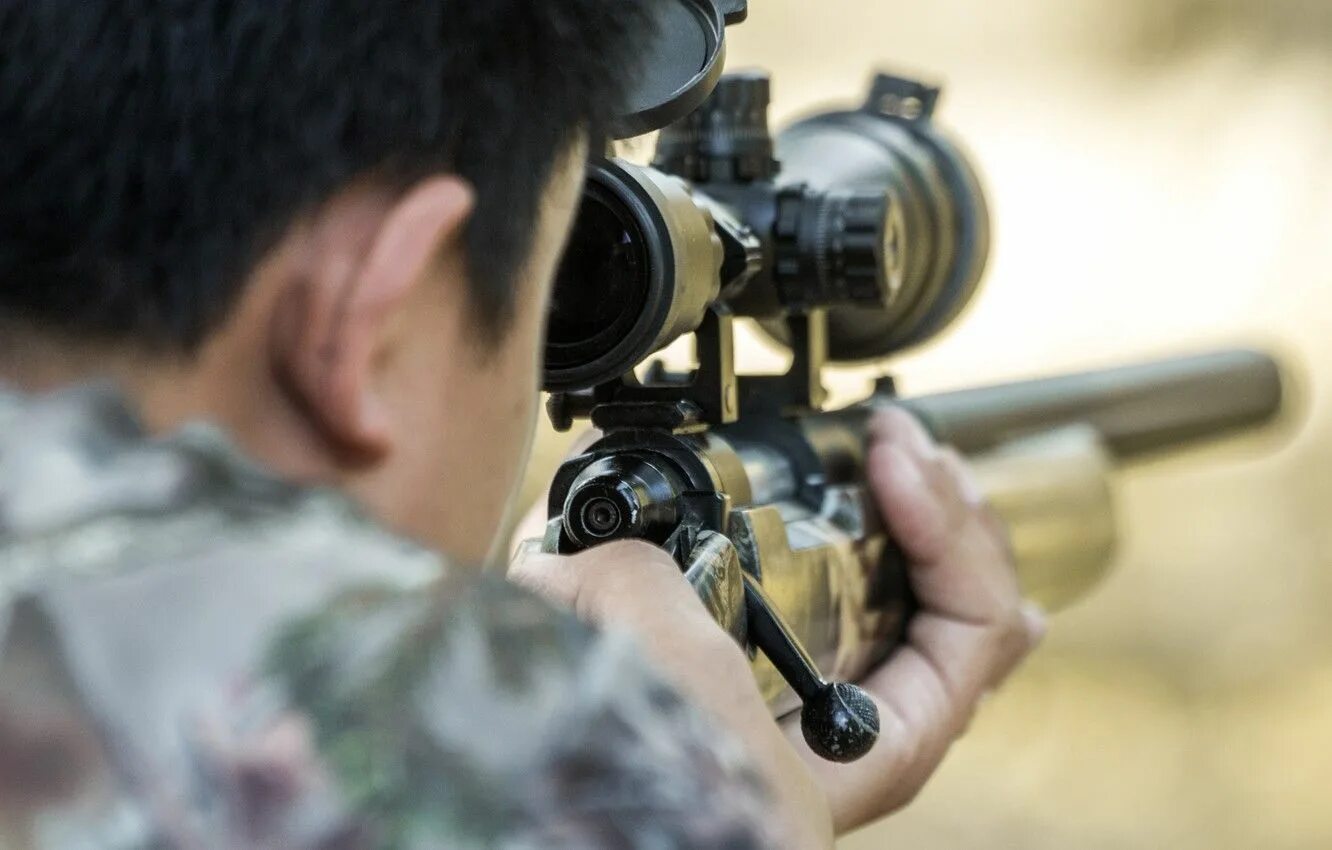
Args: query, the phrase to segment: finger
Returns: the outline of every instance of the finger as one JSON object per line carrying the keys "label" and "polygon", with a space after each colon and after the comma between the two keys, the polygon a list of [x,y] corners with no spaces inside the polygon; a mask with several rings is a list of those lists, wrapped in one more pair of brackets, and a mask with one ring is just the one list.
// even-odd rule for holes
{"label": "finger", "polygon": [[937,495],[931,482],[932,472],[918,453],[911,452],[899,442],[880,442],[871,446],[867,467],[871,488],[878,507],[892,537],[912,562],[924,564],[934,563],[943,557],[949,549],[950,513],[948,507]]}
{"label": "finger", "polygon": [[687,625],[709,625],[719,630],[670,555],[661,549],[641,541],[618,541],[572,556],[560,556],[534,553],[530,548],[510,566],[508,579],[558,606],[571,610],[578,618],[593,624],[632,623],[637,619],[656,617],[659,611],[671,611],[673,617],[689,619]]}
{"label": "finger", "polygon": [[1022,605],[1022,615],[1030,649],[1036,649],[1043,641],[1048,632],[1048,614],[1041,606],[1033,602],[1027,601]]}
{"label": "finger", "polygon": [[965,505],[974,509],[984,509],[989,505],[980,485],[969,466],[959,453],[952,446],[940,449],[940,456],[942,467],[947,474],[954,491]]}
{"label": "finger", "polygon": [[1015,562],[1010,530],[1007,524],[993,507],[975,475],[971,466],[963,456],[951,446],[945,446],[941,452],[944,469],[948,472],[967,507],[979,513],[979,518],[989,533],[1007,554],[1007,559],[1010,563]]}
{"label": "finger", "polygon": [[[944,557],[950,545],[950,535],[970,510],[968,500],[981,501],[978,485],[972,480],[958,479],[949,467],[949,450],[940,448],[915,418],[901,409],[889,409],[876,414],[870,425],[871,440],[867,462],[867,473],[880,510],[899,545],[917,562],[930,563]],[[962,486],[969,488],[968,498],[962,494]]]}
{"label": "finger", "polygon": [[1015,611],[1019,601],[1016,574],[1007,537],[1001,525],[992,522],[977,485],[960,457],[950,451],[938,451],[933,462],[922,462],[918,452],[907,452],[900,442],[881,442],[872,447],[868,465],[871,486],[890,533],[913,565],[909,576],[921,610],[983,625],[995,622]]}
{"label": "finger", "polygon": [[548,601],[552,604],[570,611],[575,611],[583,579],[570,558],[554,555],[542,554],[533,547],[522,547],[510,565],[507,576],[509,581]]}
{"label": "finger", "polygon": [[915,416],[900,408],[890,407],[877,411],[871,418],[868,431],[871,443],[879,442],[900,443],[908,450],[926,459],[932,459],[938,452],[938,444]]}
{"label": "finger", "polygon": [[1025,601],[1020,608],[1017,627],[1014,631],[1006,651],[1000,657],[990,681],[988,690],[994,690],[1000,687],[1014,672],[1039,646],[1048,631],[1048,619],[1046,614],[1037,604]]}
{"label": "finger", "polygon": [[[972,709],[981,697],[998,686],[1033,648],[1033,643],[1020,607],[1015,605],[1011,614],[990,624],[972,624],[932,615],[918,616],[909,626],[909,648],[920,655],[928,668],[912,672],[927,674],[934,680],[947,698],[950,710],[940,717],[953,717],[952,727],[946,730],[956,734],[962,731]],[[868,679],[865,687],[921,687],[921,683],[892,676],[891,662],[881,671],[885,678],[880,679],[877,673]]]}

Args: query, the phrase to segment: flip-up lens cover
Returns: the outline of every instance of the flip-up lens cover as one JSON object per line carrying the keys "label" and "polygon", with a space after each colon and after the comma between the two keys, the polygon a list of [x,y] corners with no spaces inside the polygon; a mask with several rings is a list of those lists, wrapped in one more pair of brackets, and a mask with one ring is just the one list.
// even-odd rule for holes
{"label": "flip-up lens cover", "polygon": [[629,97],[625,113],[612,123],[611,131],[614,138],[625,139],[660,129],[680,119],[701,105],[716,85],[722,73],[725,55],[724,30],[728,13],[714,0],[651,0],[650,4],[654,25],[652,39],[643,51],[637,85]]}

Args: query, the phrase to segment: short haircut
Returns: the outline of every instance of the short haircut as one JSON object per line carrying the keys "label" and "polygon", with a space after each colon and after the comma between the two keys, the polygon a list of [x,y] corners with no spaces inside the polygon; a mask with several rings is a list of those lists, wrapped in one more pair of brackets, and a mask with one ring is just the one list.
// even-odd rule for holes
{"label": "short haircut", "polygon": [[501,332],[511,311],[515,280],[529,258],[542,194],[557,160],[583,129],[596,130],[618,110],[651,23],[640,3],[624,0],[27,0],[0,4],[0,319],[77,338],[184,352],[194,351],[229,314],[253,266],[298,219],[358,180],[369,179],[398,191],[434,173],[454,172],[472,183],[478,197],[465,242],[477,316],[483,327]]}

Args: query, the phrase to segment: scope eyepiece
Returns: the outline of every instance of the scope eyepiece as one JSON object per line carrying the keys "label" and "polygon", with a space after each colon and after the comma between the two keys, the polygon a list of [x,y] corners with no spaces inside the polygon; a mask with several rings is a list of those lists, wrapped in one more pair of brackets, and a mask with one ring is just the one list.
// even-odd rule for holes
{"label": "scope eyepiece", "polygon": [[603,160],[589,164],[584,195],[566,251],[557,273],[548,320],[545,359],[545,390],[553,392],[588,388],[625,375],[649,355],[699,326],[707,307],[719,296],[722,247],[707,209],[694,202],[686,185],[677,178],[623,162]]}

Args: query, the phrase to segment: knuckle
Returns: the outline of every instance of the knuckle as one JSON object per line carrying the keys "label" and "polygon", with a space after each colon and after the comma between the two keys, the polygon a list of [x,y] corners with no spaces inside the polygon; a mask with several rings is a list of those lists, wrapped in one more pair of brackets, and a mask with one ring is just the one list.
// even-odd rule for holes
{"label": "knuckle", "polygon": [[997,620],[992,661],[994,684],[996,685],[1010,674],[1016,666],[1030,652],[1031,644],[1025,619],[1020,604],[1015,603],[1004,607],[1002,616]]}
{"label": "knuckle", "polygon": [[663,549],[645,541],[639,540],[625,540],[609,544],[616,564],[627,565],[645,574],[649,573],[660,576],[675,576],[679,574],[679,569],[673,557]]}
{"label": "knuckle", "polygon": [[913,781],[905,787],[896,801],[895,811],[915,805],[925,786],[924,781]]}
{"label": "knuckle", "polygon": [[981,527],[991,540],[1005,565],[1015,569],[1017,557],[1012,534],[1008,525],[990,503],[983,503],[978,510]]}
{"label": "knuckle", "polygon": [[1025,619],[1022,614],[1020,607],[1016,607],[1008,621],[1005,636],[1010,656],[1021,657],[1026,654],[1029,644],[1028,631]]}
{"label": "knuckle", "polygon": [[681,578],[681,573],[673,558],[665,551],[644,541],[628,540],[609,543],[581,554],[580,571],[583,575],[583,595],[589,599],[603,599],[636,595],[652,595],[665,598],[691,590]]}

